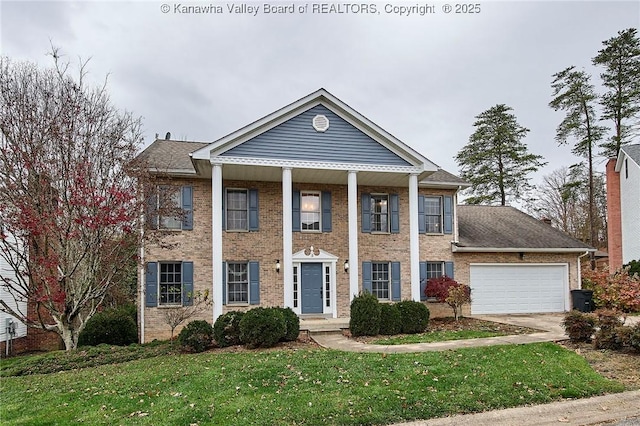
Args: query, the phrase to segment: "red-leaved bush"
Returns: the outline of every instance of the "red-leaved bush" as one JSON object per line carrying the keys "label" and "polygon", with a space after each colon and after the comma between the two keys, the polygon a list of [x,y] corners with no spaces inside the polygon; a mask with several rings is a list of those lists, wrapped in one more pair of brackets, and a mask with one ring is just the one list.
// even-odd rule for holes
{"label": "red-leaved bush", "polygon": [[433,297],[442,303],[447,303],[453,310],[455,320],[457,321],[461,313],[462,306],[471,302],[471,289],[468,285],[462,284],[447,276],[441,276],[443,277],[429,279],[426,286],[425,293],[427,297]]}
{"label": "red-leaved bush", "polygon": [[598,308],[613,309],[629,313],[636,312],[640,312],[640,277],[636,274],[630,274],[627,267],[611,275],[606,269],[590,270],[583,271],[582,276],[582,287],[593,291],[593,298]]}

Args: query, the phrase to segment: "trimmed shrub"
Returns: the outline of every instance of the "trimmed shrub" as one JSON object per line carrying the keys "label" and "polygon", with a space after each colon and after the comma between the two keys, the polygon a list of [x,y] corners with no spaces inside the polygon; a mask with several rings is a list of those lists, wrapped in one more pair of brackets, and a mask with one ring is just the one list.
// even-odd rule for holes
{"label": "trimmed shrub", "polygon": [[286,335],[286,328],[285,321],[282,314],[278,309],[258,307],[250,310],[245,313],[239,323],[240,333],[240,338],[243,344],[250,348],[267,347],[272,347]]}
{"label": "trimmed shrub", "polygon": [[596,311],[597,318],[597,326],[602,330],[611,330],[622,326],[624,322],[621,318],[621,314],[619,311],[612,309],[604,309]]}
{"label": "trimmed shrub", "polygon": [[396,304],[390,304],[384,303],[380,305],[380,325],[379,334],[386,335],[392,335],[399,334],[402,328],[402,322],[400,312]]}
{"label": "trimmed shrub", "polygon": [[214,331],[213,337],[218,347],[225,347],[232,346],[241,344],[239,324],[244,314],[242,311],[230,311],[218,317],[213,327]]}
{"label": "trimmed shrub", "polygon": [[202,352],[207,349],[208,349],[212,342],[214,334],[214,330],[209,322],[202,320],[196,320],[189,323],[182,329],[178,336],[178,340],[183,350],[194,352]]}
{"label": "trimmed shrub", "polygon": [[281,340],[284,341],[296,341],[299,335],[300,331],[300,322],[299,318],[291,308],[287,307],[288,308],[275,308],[282,314],[285,324],[285,334]]}
{"label": "trimmed shrub", "polygon": [[430,314],[429,310],[424,303],[409,300],[405,300],[396,304],[400,313],[401,319],[401,333],[412,334],[421,333],[427,330]]}
{"label": "trimmed shrub", "polygon": [[595,318],[591,315],[586,314],[577,310],[573,310],[566,314],[563,322],[563,326],[569,338],[573,342],[590,342],[595,330]]}
{"label": "trimmed shrub", "polygon": [[350,319],[349,326],[352,336],[374,336],[379,334],[380,326],[381,307],[376,296],[368,292],[362,292],[352,300],[350,307]]}
{"label": "trimmed shrub", "polygon": [[619,350],[626,346],[630,346],[631,327],[619,326],[618,327],[601,329],[596,332],[593,342],[594,347],[597,349],[602,349]]}
{"label": "trimmed shrub", "polygon": [[85,327],[78,337],[78,346],[94,346],[105,343],[104,344],[124,346],[137,342],[138,338],[137,325],[131,315],[131,309],[127,307],[113,309],[108,309],[96,314],[90,318]]}

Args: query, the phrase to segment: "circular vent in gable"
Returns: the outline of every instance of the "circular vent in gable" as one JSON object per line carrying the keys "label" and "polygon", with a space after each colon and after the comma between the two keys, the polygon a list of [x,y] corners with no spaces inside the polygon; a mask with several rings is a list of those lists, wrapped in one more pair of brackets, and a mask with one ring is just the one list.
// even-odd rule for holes
{"label": "circular vent in gable", "polygon": [[329,122],[328,118],[324,115],[317,115],[313,118],[312,123],[314,129],[319,132],[325,132],[329,127]]}

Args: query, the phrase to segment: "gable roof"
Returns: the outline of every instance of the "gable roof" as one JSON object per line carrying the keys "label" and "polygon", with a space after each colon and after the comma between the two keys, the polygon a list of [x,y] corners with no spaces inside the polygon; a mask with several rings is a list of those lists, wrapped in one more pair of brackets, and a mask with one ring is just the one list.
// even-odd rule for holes
{"label": "gable roof", "polygon": [[595,251],[595,249],[555,228],[515,208],[508,206],[458,205],[457,210],[459,233],[459,240],[454,246],[454,251],[459,252],[577,252]]}
{"label": "gable roof", "polygon": [[185,141],[163,140],[155,140],[152,144],[147,147],[143,152],[139,154],[138,158],[147,163],[148,167],[153,171],[175,174],[196,174],[190,155],[191,153],[207,145],[209,143]]}
{"label": "gable roof", "polygon": [[432,172],[437,170],[438,166],[359,113],[324,89],[320,89],[254,122],[196,151],[191,155],[194,160],[208,160],[213,156],[220,156],[226,152],[258,136],[319,105],[323,106],[362,133],[378,143],[414,167],[419,167],[421,171]]}
{"label": "gable roof", "polygon": [[452,174],[448,172],[443,169],[438,169],[437,171],[431,174],[421,181],[420,180],[419,185],[423,187],[442,188],[456,189],[461,188],[465,188],[471,186],[469,183],[459,177]]}
{"label": "gable roof", "polygon": [[622,168],[623,162],[626,157],[631,158],[636,165],[640,167],[640,144],[635,144],[631,145],[628,145],[621,147],[615,169],[618,173]]}

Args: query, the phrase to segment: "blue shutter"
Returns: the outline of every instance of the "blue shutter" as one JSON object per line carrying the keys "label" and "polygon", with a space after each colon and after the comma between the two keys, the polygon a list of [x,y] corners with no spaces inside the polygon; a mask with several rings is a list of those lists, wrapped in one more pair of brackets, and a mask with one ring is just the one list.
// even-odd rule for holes
{"label": "blue shutter", "polygon": [[322,192],[322,198],[321,202],[322,210],[322,232],[332,232],[332,203],[331,192]]}
{"label": "blue shutter", "polygon": [[182,186],[182,207],[183,211],[182,230],[193,230],[193,186]]}
{"label": "blue shutter", "polygon": [[425,205],[425,197],[419,194],[418,199],[418,215],[419,233],[422,234],[426,234],[426,228]]}
{"label": "blue shutter", "polygon": [[445,275],[448,277],[453,279],[454,277],[454,263],[452,262],[444,262],[445,266]]}
{"label": "blue shutter", "polygon": [[425,292],[427,285],[427,262],[419,262],[420,280],[420,300],[422,301],[426,301],[427,299]]}
{"label": "blue shutter", "polygon": [[249,231],[257,231],[259,228],[259,216],[258,214],[259,210],[258,189],[251,189],[248,191],[249,201],[248,199],[249,213]]}
{"label": "blue shutter", "polygon": [[445,234],[452,234],[453,230],[453,196],[444,196],[444,223],[443,228]]}
{"label": "blue shutter", "polygon": [[[223,188],[222,195],[222,205],[220,206],[222,211],[221,213],[222,223],[222,230],[226,230],[226,213],[225,208],[226,202],[227,192],[226,188]],[[215,206],[212,207],[215,208]]]}
{"label": "blue shutter", "polygon": [[158,229],[158,196],[157,189],[155,186],[151,195],[147,198],[146,217],[146,225],[148,229]]}
{"label": "blue shutter", "polygon": [[390,230],[391,233],[399,233],[400,231],[399,226],[400,228],[399,221],[399,198],[398,194],[390,194],[390,211],[391,215]]}
{"label": "blue shutter", "polygon": [[260,304],[260,293],[259,266],[259,262],[253,261],[249,263],[249,284],[250,304],[254,305],[256,304]]}
{"label": "blue shutter", "polygon": [[400,266],[400,262],[391,262],[391,285],[392,301],[401,301],[401,279]]}
{"label": "blue shutter", "polygon": [[361,196],[362,212],[362,216],[361,225],[363,233],[371,233],[371,199],[370,194],[364,193]]}
{"label": "blue shutter", "polygon": [[227,275],[228,271],[227,270],[227,264],[223,260],[222,265],[222,272],[223,270],[222,279],[222,293],[223,297],[222,300],[222,304],[225,305],[227,304]]}
{"label": "blue shutter", "polygon": [[300,203],[301,205],[300,191],[296,191],[294,190],[292,194],[292,232],[300,232],[301,229]]}
{"label": "blue shutter", "polygon": [[372,293],[372,262],[362,262],[362,291]]}
{"label": "blue shutter", "polygon": [[157,262],[148,262],[146,265],[145,290],[146,297],[146,307],[157,307],[158,285],[158,266]]}
{"label": "blue shutter", "polygon": [[193,273],[193,262],[182,262],[182,302],[183,306],[189,306],[193,305],[194,290]]}

